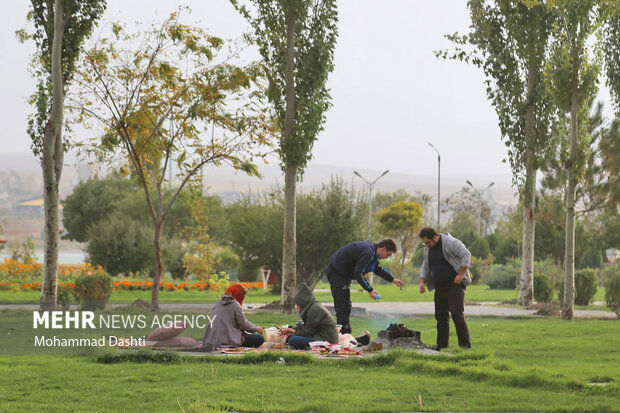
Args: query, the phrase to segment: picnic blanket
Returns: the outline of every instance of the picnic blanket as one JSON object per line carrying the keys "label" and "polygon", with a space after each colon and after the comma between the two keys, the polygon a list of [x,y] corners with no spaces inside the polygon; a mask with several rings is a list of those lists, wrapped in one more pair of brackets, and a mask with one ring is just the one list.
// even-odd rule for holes
{"label": "picnic blanket", "polygon": [[362,352],[355,349],[347,348],[343,348],[338,345],[334,345],[324,342],[317,342],[308,349],[302,350],[298,349],[294,349],[286,345],[280,344],[265,343],[258,348],[240,347],[228,347],[209,349],[198,347],[184,347],[162,346],[157,344],[162,342],[150,341],[146,341],[145,346],[123,346],[119,345],[115,347],[120,349],[133,350],[141,348],[149,348],[155,350],[170,350],[203,354],[231,356],[232,355],[240,355],[248,353],[259,353],[269,351],[288,353],[294,353],[309,354],[319,358],[348,358],[352,357],[359,358],[363,357]]}

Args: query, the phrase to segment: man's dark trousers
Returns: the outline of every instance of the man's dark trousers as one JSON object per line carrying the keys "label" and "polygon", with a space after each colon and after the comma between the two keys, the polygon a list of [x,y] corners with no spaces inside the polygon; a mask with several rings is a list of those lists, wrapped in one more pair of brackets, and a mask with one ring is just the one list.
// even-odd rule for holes
{"label": "man's dark trousers", "polygon": [[435,307],[435,317],[437,321],[437,348],[443,348],[448,347],[449,341],[450,313],[454,322],[460,347],[471,348],[471,342],[467,324],[464,315],[464,308],[465,286],[453,283],[448,286],[435,289],[434,301]]}
{"label": "man's dark trousers", "polygon": [[336,314],[337,324],[341,324],[341,334],[351,333],[350,316],[352,308],[352,305],[350,297],[350,286],[351,280],[335,275],[328,274],[328,280],[330,283],[331,291],[334,301],[334,307]]}

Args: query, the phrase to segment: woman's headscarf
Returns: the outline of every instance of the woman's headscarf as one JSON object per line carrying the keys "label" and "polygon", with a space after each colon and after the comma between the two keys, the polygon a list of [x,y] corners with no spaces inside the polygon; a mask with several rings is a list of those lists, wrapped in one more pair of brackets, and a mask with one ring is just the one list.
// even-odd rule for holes
{"label": "woman's headscarf", "polygon": [[243,305],[243,301],[247,292],[246,288],[243,285],[239,284],[234,284],[230,286],[225,290],[225,294],[229,294],[241,305]]}

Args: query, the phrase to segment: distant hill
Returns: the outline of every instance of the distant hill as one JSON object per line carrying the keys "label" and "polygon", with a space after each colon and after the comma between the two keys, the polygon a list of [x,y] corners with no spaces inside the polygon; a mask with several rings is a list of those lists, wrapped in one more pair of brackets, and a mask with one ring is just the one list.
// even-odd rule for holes
{"label": "distant hill", "polygon": [[[209,193],[217,193],[231,191],[243,192],[252,191],[265,191],[277,186],[283,186],[284,178],[279,165],[275,164],[259,165],[259,170],[263,176],[263,180],[252,177],[248,177],[226,166],[217,168],[210,166],[204,169],[204,176],[203,181]],[[341,177],[348,185],[353,185],[357,189],[362,190],[365,186],[364,182],[353,173],[355,169],[368,180],[373,180],[383,172],[365,168],[354,168],[314,163],[310,163],[299,186],[301,191],[309,191],[320,188],[324,184],[329,183],[330,179],[335,176]],[[374,189],[375,192],[389,192],[402,189],[412,193],[418,192],[430,194],[436,199],[437,189],[437,176],[426,176],[390,172],[378,181]],[[441,186],[441,195],[442,199],[467,185],[464,179],[471,179],[475,183],[479,181],[481,187],[491,182],[493,177],[442,177]],[[496,181],[492,189],[494,203],[502,205],[514,205],[518,203],[515,193],[509,182]]]}
{"label": "distant hill", "polygon": [[[203,181],[208,193],[262,192],[283,185],[284,179],[279,164],[275,163],[260,164],[258,168],[263,178],[250,177],[227,166],[217,167],[210,165],[203,169]],[[28,189],[37,193],[36,188],[41,188],[41,170],[37,159],[30,153],[0,153],[0,193],[2,189],[2,178],[17,174],[28,182]],[[328,183],[333,176],[341,177],[346,183],[360,190],[364,189],[364,182],[353,174],[354,168],[314,163],[310,163],[299,186],[300,190],[305,192],[320,188],[324,184]],[[436,197],[437,187],[437,177],[390,172],[378,181],[374,192],[389,192],[402,189],[412,193],[421,192]],[[105,170],[95,165],[78,164],[78,160],[69,153],[65,158],[66,163],[61,182],[61,194],[65,196],[72,192],[72,188],[82,179],[95,174],[106,175]],[[478,177],[474,176],[460,177],[442,176],[441,189],[442,199],[466,185],[465,179],[471,179],[475,184],[479,182],[482,187],[493,181],[494,177]],[[492,189],[494,203],[505,206],[518,204],[515,193],[509,182],[496,181]],[[380,175],[382,171],[365,168],[355,168],[361,175],[370,180]]]}

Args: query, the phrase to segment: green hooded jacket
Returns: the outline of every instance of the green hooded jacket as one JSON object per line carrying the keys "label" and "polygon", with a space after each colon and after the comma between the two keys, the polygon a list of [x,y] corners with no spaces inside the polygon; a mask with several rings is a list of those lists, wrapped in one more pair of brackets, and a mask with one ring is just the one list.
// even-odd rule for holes
{"label": "green hooded jacket", "polygon": [[339,338],[335,320],[325,307],[318,302],[309,288],[305,283],[302,283],[294,298],[294,303],[301,307],[301,317],[304,323],[301,327],[296,328],[296,335],[311,337],[316,341],[326,341],[333,344],[338,344]]}

